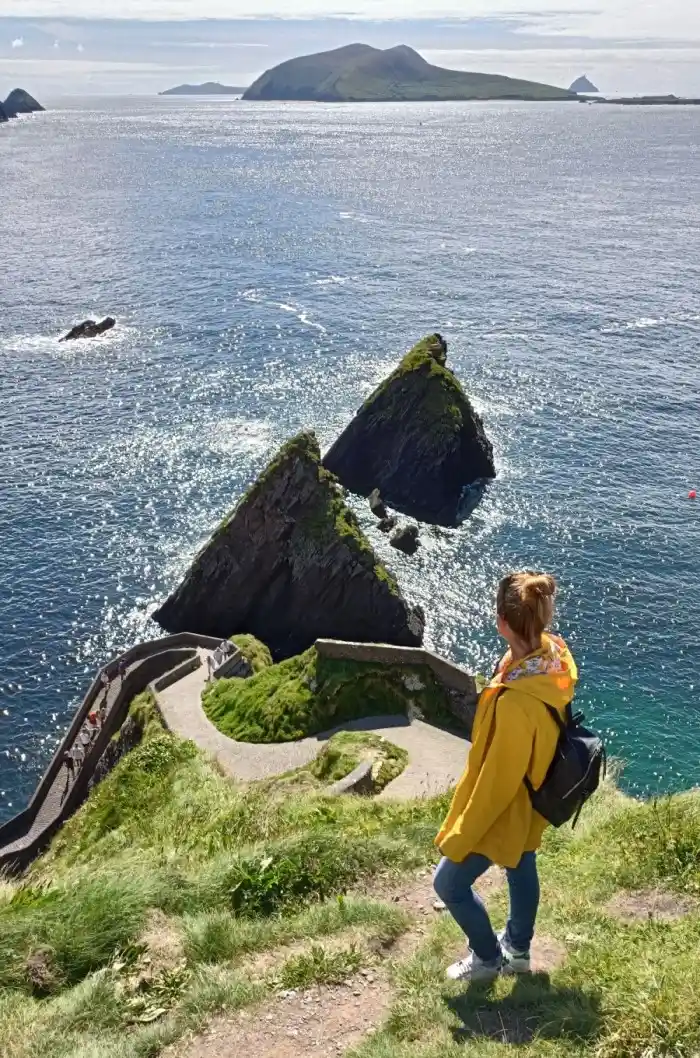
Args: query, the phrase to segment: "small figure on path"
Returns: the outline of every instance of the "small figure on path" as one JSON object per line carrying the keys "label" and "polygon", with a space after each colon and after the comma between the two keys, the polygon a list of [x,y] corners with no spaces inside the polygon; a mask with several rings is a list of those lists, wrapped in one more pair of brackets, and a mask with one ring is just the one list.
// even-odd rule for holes
{"label": "small figure on path", "polygon": [[106,696],[109,691],[111,681],[109,676],[106,670],[103,670],[100,677],[100,682]]}
{"label": "small figure on path", "polygon": [[75,760],[72,751],[69,750],[64,752],[62,762],[66,770],[66,780],[64,788],[61,795],[61,804],[64,801],[75,778]]}
{"label": "small figure on path", "polygon": [[126,675],[127,667],[126,661],[123,658],[119,658],[117,665],[117,678],[123,683],[124,679]]}

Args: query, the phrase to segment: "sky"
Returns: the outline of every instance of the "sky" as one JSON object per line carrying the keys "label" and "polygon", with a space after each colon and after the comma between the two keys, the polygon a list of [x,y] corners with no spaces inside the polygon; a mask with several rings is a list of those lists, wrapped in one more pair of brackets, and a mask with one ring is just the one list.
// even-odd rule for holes
{"label": "sky", "polygon": [[360,41],[384,48],[401,43],[417,48],[430,62],[453,68],[496,72],[567,86],[584,72],[607,93],[669,92],[700,95],[700,0],[379,0],[0,0],[0,98],[17,85],[50,102],[62,95],[151,94],[180,83],[216,80],[232,85],[247,85],[266,69],[289,57]]}

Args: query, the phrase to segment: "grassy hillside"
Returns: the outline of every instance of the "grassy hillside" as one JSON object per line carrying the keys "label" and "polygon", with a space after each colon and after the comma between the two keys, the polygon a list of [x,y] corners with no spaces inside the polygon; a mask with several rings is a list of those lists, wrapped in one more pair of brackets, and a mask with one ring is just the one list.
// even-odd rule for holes
{"label": "grassy hillside", "polygon": [[576,98],[570,91],[548,85],[496,75],[448,70],[429,64],[411,48],[400,46],[382,51],[361,43],[343,48],[290,60],[266,72],[245,92],[244,99],[286,99],[332,101],[397,101],[506,99],[550,100]]}
{"label": "grassy hillside", "polygon": [[[0,882],[0,1055],[11,1058],[145,1058],[205,1024],[214,1011],[253,1007],[252,1025],[279,1015],[278,990],[343,979],[388,957],[389,1012],[367,1022],[377,1030],[354,1053],[356,1058],[535,1058],[648,1058],[665,1055],[690,1058],[700,1050],[700,915],[694,902],[700,890],[700,793],[644,804],[629,801],[608,788],[586,812],[578,831],[549,832],[541,859],[543,892],[540,932],[564,952],[560,968],[524,981],[500,980],[490,992],[447,985],[443,968],[462,948],[458,933],[448,918],[426,918],[393,902],[380,879],[426,868],[437,858],[432,839],[448,804],[446,798],[402,804],[301,793],[277,796],[267,787],[234,788],[193,746],[171,737],[149,714],[144,741],[94,793],[24,880]],[[666,892],[672,904],[688,912],[682,921],[620,920],[608,902],[625,891],[653,888]],[[500,889],[489,899],[497,924],[502,924],[505,895]],[[413,941],[392,954],[391,942],[404,933]],[[509,1045],[516,1024],[522,1046]],[[338,897],[361,887],[364,895]]]}

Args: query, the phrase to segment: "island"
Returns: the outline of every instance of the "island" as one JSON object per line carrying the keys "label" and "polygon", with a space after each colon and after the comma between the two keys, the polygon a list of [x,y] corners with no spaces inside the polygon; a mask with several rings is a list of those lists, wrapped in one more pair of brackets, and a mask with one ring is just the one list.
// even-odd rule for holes
{"label": "island", "polygon": [[[4,103],[0,104],[0,109],[6,118],[14,118],[21,114],[29,114],[38,112],[42,112],[46,109],[24,89],[17,88],[10,93]],[[1,116],[0,120],[4,120]]]}
{"label": "island", "polygon": [[243,95],[244,100],[286,100],[336,102],[499,100],[576,100],[576,94],[564,89],[544,84],[497,75],[444,69],[430,64],[415,50],[403,45],[384,50],[359,43],[333,50],[289,60],[265,72]]}
{"label": "island", "polygon": [[198,85],[184,84],[159,93],[162,96],[185,96],[218,95],[242,95],[246,91],[246,87],[237,87],[225,85],[215,82],[208,82]]}
{"label": "island", "polygon": [[588,78],[587,76],[583,75],[574,81],[570,87],[570,91],[579,94],[597,94],[599,90]]}

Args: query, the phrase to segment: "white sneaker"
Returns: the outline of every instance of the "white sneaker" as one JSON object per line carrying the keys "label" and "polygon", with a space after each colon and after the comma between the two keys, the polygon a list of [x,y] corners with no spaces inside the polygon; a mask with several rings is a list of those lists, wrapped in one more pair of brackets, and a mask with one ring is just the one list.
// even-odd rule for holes
{"label": "white sneaker", "polygon": [[526,974],[531,972],[531,957],[530,952],[519,952],[514,949],[507,939],[507,934],[505,930],[499,934],[498,938],[503,954],[503,973],[508,975],[519,974]]}
{"label": "white sneaker", "polygon": [[487,981],[494,980],[500,974],[503,964],[503,959],[499,958],[496,963],[487,963],[481,960],[475,953],[471,952],[466,958],[449,966],[446,972],[448,979],[455,981]]}

